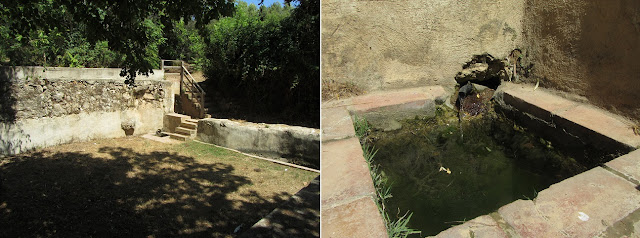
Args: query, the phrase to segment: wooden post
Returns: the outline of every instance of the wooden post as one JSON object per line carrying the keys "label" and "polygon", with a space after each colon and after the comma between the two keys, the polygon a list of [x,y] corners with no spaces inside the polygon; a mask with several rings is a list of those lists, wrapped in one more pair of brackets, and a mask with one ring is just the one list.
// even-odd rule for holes
{"label": "wooden post", "polygon": [[181,72],[180,78],[181,88],[181,94],[183,89],[183,88],[182,84],[183,86],[183,83],[184,71],[182,61],[180,61],[181,63],[180,73]]}

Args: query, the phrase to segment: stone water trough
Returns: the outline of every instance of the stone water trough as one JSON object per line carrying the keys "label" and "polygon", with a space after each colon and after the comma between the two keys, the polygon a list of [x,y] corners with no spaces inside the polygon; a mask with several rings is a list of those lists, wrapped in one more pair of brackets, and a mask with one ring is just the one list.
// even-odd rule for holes
{"label": "stone water trough", "polygon": [[[439,233],[437,237],[577,237],[609,237],[636,236],[640,233],[640,152],[640,137],[634,133],[632,121],[584,103],[569,100],[551,91],[524,84],[501,83],[493,99],[506,114],[526,127],[552,140],[555,145],[575,143],[606,149],[617,155],[613,160],[598,165],[586,171],[557,183],[539,192],[533,200],[517,200],[501,207],[495,211],[472,219]],[[322,227],[323,237],[386,237],[387,233],[383,219],[375,203],[375,189],[359,141],[355,134],[352,115],[363,116],[376,127],[391,130],[400,126],[399,120],[420,115],[433,115],[438,104],[446,104],[452,93],[440,86],[434,86],[376,93],[322,104],[322,158],[320,167],[323,172],[321,183]]]}

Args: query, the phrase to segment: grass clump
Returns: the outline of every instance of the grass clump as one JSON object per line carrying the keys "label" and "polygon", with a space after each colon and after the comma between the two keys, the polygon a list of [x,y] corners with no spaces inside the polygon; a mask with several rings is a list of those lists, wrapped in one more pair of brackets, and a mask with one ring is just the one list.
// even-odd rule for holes
{"label": "grass clump", "polygon": [[388,199],[392,197],[391,191],[391,185],[389,184],[383,171],[379,170],[379,165],[375,163],[373,159],[378,151],[377,149],[365,142],[365,138],[369,132],[371,128],[366,119],[354,116],[354,128],[360,140],[363,152],[363,155],[368,165],[376,193],[376,203],[385,223],[386,229],[389,237],[407,237],[412,234],[419,234],[420,231],[409,228],[408,224],[413,214],[408,211],[403,215],[394,220],[388,215],[388,211],[385,205]]}

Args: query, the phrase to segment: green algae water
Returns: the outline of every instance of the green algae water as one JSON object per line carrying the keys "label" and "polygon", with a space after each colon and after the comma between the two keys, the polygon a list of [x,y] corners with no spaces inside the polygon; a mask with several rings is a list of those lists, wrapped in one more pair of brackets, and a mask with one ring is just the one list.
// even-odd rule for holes
{"label": "green algae water", "polygon": [[378,150],[373,162],[379,165],[387,184],[391,185],[391,196],[386,205],[386,211],[392,219],[402,216],[407,210],[413,213],[408,227],[422,231],[422,236],[436,234],[452,226],[495,211],[502,206],[519,199],[534,199],[537,193],[553,184],[587,169],[575,160],[556,151],[551,143],[530,133],[510,120],[499,117],[493,112],[458,121],[454,111],[445,107],[437,108],[437,117],[409,119],[402,122],[402,129],[389,132],[372,130],[366,138],[367,142]]}

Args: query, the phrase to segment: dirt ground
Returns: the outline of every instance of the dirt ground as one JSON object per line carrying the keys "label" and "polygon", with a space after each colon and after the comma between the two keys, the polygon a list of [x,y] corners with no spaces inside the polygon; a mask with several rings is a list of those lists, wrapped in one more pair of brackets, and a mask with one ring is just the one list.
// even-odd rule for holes
{"label": "dirt ground", "polygon": [[241,233],[281,204],[316,177],[316,173],[300,170],[255,159],[222,149],[194,142],[178,144],[165,144],[138,137],[128,137],[62,145],[6,158],[0,158],[0,237],[182,237],[231,237]]}

